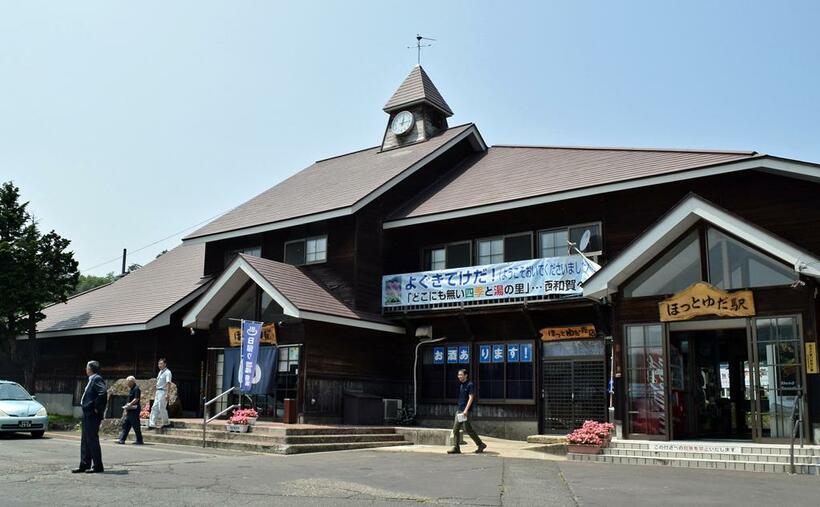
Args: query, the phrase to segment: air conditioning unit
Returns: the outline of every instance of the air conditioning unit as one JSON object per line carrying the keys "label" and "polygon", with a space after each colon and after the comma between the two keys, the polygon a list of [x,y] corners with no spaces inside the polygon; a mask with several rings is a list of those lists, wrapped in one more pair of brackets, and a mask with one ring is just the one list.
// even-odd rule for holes
{"label": "air conditioning unit", "polygon": [[397,422],[401,419],[402,401],[401,399],[383,399],[384,407],[384,419],[385,423],[390,423]]}

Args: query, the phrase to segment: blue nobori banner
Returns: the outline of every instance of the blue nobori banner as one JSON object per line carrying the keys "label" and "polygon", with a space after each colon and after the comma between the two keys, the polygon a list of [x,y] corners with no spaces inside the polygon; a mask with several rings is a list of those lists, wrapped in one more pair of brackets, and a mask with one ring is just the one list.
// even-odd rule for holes
{"label": "blue nobori banner", "polygon": [[245,392],[251,392],[253,388],[257,358],[259,351],[259,346],[262,335],[262,329],[263,323],[254,321],[241,320],[242,338],[240,352],[240,391]]}
{"label": "blue nobori banner", "polygon": [[382,308],[433,305],[451,303],[471,303],[501,299],[557,295],[582,295],[581,285],[601,267],[580,255],[556,257],[478,266],[384,276],[382,281],[383,289]]}

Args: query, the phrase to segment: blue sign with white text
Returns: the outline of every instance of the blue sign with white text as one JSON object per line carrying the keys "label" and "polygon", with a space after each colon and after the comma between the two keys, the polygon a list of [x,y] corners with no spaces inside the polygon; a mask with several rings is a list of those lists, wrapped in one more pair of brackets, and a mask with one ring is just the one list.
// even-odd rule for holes
{"label": "blue sign with white text", "polygon": [[456,364],[459,362],[458,359],[458,347],[447,347],[447,363],[450,364]]}
{"label": "blue sign with white text", "polygon": [[459,349],[459,363],[469,363],[470,359],[469,346],[460,346]]}
{"label": "blue sign with white text", "polygon": [[504,362],[504,344],[496,344],[492,346],[492,362],[496,363],[500,362]]}
{"label": "blue sign with white text", "polygon": [[263,322],[241,320],[242,338],[240,352],[240,379],[240,392],[251,392],[256,375],[256,365],[262,333]]}
{"label": "blue sign with white text", "polygon": [[519,344],[507,344],[507,362],[520,362],[520,348]]}
{"label": "blue sign with white text", "polygon": [[532,344],[526,343],[528,344],[520,344],[520,362],[532,362],[532,354],[533,348]]}
{"label": "blue sign with white text", "polygon": [[491,349],[490,345],[479,345],[479,363],[491,363]]}
{"label": "blue sign with white text", "polygon": [[435,347],[433,350],[433,364],[444,364],[445,351],[444,347]]}

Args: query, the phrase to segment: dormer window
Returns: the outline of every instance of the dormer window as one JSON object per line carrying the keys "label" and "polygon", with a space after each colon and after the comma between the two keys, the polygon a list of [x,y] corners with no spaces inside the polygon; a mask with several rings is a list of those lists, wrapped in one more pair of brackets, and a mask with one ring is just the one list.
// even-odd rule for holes
{"label": "dormer window", "polygon": [[326,262],[327,254],[327,235],[285,242],[284,259],[286,263],[294,265],[316,264]]}

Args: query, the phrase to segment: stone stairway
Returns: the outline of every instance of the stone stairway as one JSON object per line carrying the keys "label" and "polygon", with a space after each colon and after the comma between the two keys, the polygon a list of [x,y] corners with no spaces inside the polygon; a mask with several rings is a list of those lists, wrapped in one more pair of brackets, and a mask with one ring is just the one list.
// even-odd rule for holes
{"label": "stone stairway", "polygon": [[[413,445],[391,427],[328,426],[324,427],[296,427],[268,426],[264,424],[256,424],[249,433],[230,433],[226,431],[222,421],[213,421],[208,427],[206,434],[206,447],[278,454],[294,454],[384,447],[404,445]],[[202,422],[173,421],[173,427],[160,430],[143,431],[145,442],[164,443],[202,447]]]}
{"label": "stone stairway", "polygon": [[[588,461],[608,463],[643,465],[654,465],[693,468],[743,471],[786,473],[790,471],[789,445],[759,444],[740,442],[691,442],[687,441],[655,442],[632,440],[613,440],[602,454],[592,455],[568,453],[568,459],[575,461]],[[820,475],[820,446],[805,446],[801,448],[795,445],[795,458],[796,472],[800,474]]]}

